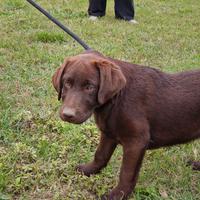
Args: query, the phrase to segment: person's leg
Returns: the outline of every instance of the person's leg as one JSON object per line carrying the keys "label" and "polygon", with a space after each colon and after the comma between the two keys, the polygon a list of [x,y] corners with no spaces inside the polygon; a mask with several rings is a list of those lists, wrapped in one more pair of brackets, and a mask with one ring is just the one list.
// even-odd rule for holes
{"label": "person's leg", "polygon": [[106,5],[106,0],[89,0],[89,3],[88,14],[91,16],[101,17],[105,15]]}
{"label": "person's leg", "polygon": [[134,19],[135,12],[134,9],[134,4],[133,0],[115,0],[115,17],[119,19],[127,20],[129,21]]}

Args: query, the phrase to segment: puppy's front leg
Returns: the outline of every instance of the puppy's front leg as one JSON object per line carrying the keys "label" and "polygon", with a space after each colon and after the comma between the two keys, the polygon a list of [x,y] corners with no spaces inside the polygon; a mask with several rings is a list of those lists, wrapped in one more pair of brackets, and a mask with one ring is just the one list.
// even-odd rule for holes
{"label": "puppy's front leg", "polygon": [[126,199],[130,193],[131,193],[135,186],[143,158],[145,153],[146,148],[147,144],[142,141],[138,141],[137,139],[134,139],[134,141],[130,141],[124,144],[123,145],[123,160],[121,169],[119,182],[116,188],[115,188],[107,195],[103,198],[101,199],[113,200],[117,200]]}
{"label": "puppy's front leg", "polygon": [[86,176],[90,176],[91,174],[95,174],[99,172],[100,172],[100,170],[106,166],[115,149],[117,145],[117,142],[113,139],[110,138],[105,135],[107,134],[101,133],[100,143],[99,144],[95,154],[94,160],[91,162],[86,164],[80,165],[77,168],[78,171],[83,172]]}

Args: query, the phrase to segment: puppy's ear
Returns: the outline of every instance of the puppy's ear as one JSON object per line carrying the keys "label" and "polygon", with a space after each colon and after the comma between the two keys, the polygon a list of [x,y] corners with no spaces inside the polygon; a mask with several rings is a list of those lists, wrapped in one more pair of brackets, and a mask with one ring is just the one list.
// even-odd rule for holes
{"label": "puppy's ear", "polygon": [[105,103],[121,90],[124,87],[126,83],[126,79],[121,70],[119,66],[111,62],[106,60],[101,60],[103,61],[96,62],[96,65],[99,70],[100,74],[100,84],[98,94],[98,101],[101,105]]}
{"label": "puppy's ear", "polygon": [[64,73],[64,71],[67,66],[69,61],[68,60],[70,59],[65,59],[63,64],[57,69],[52,78],[52,82],[54,87],[58,93],[58,100],[60,100],[62,92],[63,85],[62,81],[62,77]]}

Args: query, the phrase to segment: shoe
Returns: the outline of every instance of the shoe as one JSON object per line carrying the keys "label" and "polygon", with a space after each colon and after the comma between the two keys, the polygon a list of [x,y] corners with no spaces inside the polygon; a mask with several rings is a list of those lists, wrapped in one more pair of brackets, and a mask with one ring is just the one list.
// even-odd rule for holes
{"label": "shoe", "polygon": [[134,19],[127,21],[132,24],[137,24],[139,23],[135,20]]}
{"label": "shoe", "polygon": [[96,16],[91,16],[93,15],[89,16],[89,20],[94,21],[95,21],[99,18]]}

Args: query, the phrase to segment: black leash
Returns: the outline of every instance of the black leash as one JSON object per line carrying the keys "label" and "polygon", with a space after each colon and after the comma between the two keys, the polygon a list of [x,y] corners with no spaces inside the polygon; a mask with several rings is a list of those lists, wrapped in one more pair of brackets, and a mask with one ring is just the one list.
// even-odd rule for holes
{"label": "black leash", "polygon": [[83,41],[75,34],[62,24],[56,19],[52,16],[45,10],[40,6],[38,4],[31,0],[27,0],[28,2],[42,13],[49,19],[53,22],[68,34],[74,39],[86,50],[92,49],[87,45],[84,41]]}

